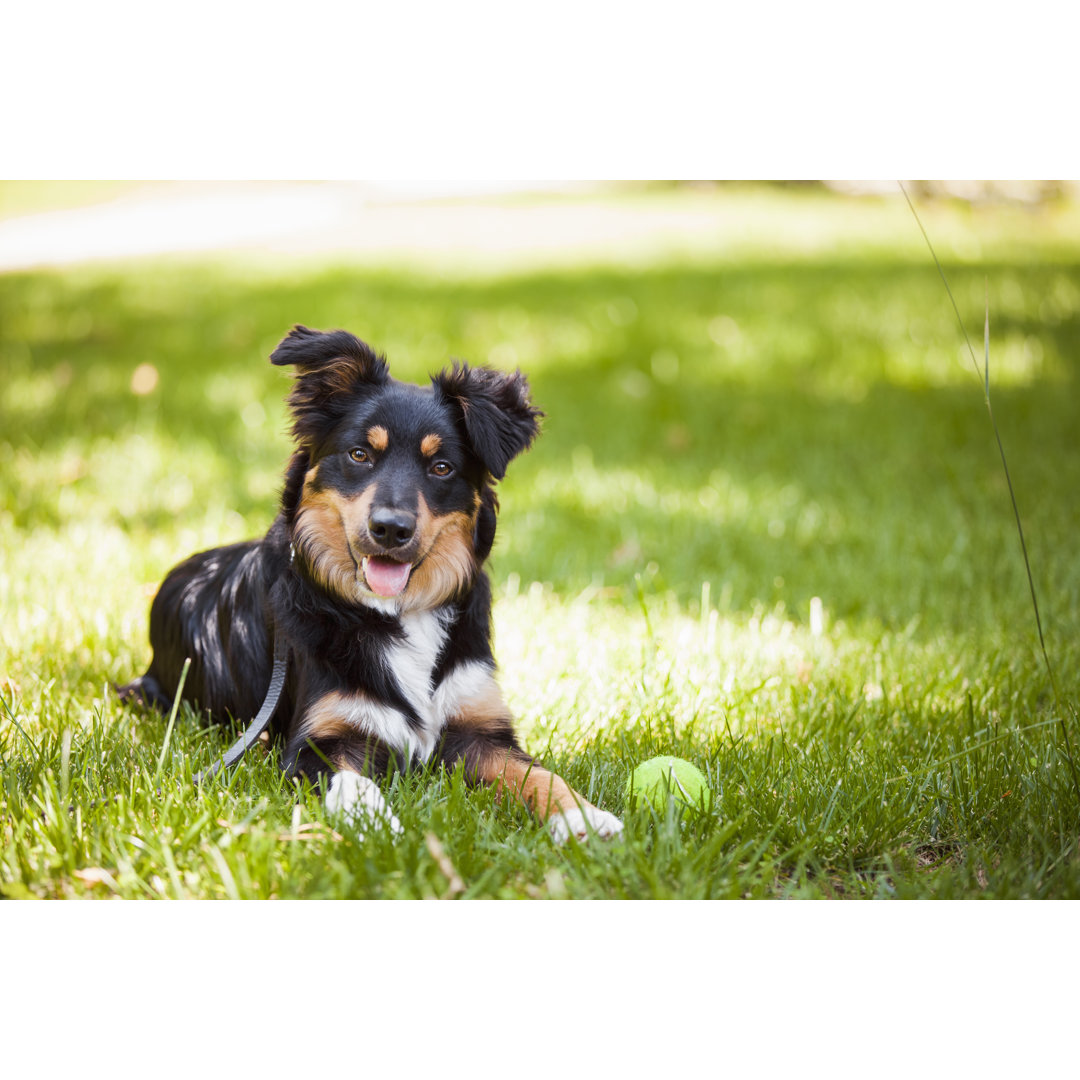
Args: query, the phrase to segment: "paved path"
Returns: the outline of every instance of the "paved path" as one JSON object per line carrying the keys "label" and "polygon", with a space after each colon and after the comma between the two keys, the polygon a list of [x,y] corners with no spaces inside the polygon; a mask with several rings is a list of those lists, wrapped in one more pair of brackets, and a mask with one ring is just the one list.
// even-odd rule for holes
{"label": "paved path", "polygon": [[361,260],[449,263],[458,255],[486,264],[556,262],[577,257],[585,251],[618,257],[658,245],[701,245],[704,237],[715,236],[724,214],[723,200],[635,200],[598,198],[594,189],[580,186],[521,198],[507,196],[505,191],[449,193],[456,197],[433,200],[424,192],[342,183],[239,183],[150,185],[98,205],[29,215],[0,222],[0,271],[71,265],[89,261],[180,253],[226,251],[296,256],[327,256]]}

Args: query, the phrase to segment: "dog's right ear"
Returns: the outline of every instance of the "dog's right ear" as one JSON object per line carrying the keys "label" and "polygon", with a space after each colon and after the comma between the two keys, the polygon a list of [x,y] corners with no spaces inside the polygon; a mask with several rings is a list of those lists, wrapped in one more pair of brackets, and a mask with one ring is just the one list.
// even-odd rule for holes
{"label": "dog's right ear", "polygon": [[297,378],[288,400],[294,416],[293,431],[298,443],[310,445],[343,416],[348,405],[367,389],[385,384],[390,379],[386,361],[355,336],[343,330],[322,332],[297,324],[270,355],[274,365],[295,365]]}

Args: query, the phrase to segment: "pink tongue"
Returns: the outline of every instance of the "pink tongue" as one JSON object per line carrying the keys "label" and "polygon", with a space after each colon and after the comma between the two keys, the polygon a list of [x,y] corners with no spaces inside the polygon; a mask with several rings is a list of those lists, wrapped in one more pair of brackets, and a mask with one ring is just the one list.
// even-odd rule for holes
{"label": "pink tongue", "polygon": [[398,595],[406,586],[411,569],[411,565],[376,556],[367,557],[365,568],[365,578],[369,588],[379,596],[390,597]]}

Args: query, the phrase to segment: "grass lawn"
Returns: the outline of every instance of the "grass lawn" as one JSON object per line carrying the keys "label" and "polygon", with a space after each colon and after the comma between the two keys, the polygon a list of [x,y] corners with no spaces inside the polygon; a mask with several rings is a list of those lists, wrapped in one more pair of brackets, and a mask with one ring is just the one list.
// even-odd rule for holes
{"label": "grass lawn", "polygon": [[[0,276],[0,763],[3,797],[0,892],[9,897],[431,897],[710,898],[733,897],[1080,897],[1080,810],[1060,721],[1080,750],[1080,547],[1076,542],[1080,462],[1080,239],[1075,211],[933,207],[924,216],[980,355],[984,292],[991,303],[991,393],[1017,493],[1060,700],[1055,699],[1041,656],[1015,524],[983,397],[940,280],[903,202],[737,191],[703,195],[764,223],[760,244],[744,229],[732,249],[705,236],[691,253],[640,252],[630,266],[583,253],[572,265],[372,265],[283,260],[271,268],[224,256],[150,261]],[[266,358],[292,322],[351,329],[388,354],[395,375],[418,380],[452,356],[526,370],[547,417],[544,435],[502,484],[502,519],[491,567],[501,679],[528,747],[593,801],[625,818],[623,840],[557,848],[529,816],[450,776],[395,776],[387,792],[406,835],[357,841],[327,818],[315,793],[283,783],[271,758],[247,761],[226,779],[194,791],[189,780],[231,741],[184,709],[166,746],[166,721],[120,707],[108,686],[145,669],[149,602],[164,572],[191,551],[260,534],[271,521],[288,444],[282,399],[289,382]],[[628,809],[624,784],[637,761],[661,752],[686,756],[708,774],[715,798],[707,816]]]}

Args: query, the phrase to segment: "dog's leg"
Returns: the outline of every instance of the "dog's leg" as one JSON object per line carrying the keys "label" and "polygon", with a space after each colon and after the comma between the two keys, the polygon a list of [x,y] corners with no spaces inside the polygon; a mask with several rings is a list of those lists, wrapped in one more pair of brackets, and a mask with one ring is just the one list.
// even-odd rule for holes
{"label": "dog's leg", "polygon": [[290,746],[286,752],[286,761],[294,761],[290,772],[294,775],[304,775],[324,791],[324,804],[329,814],[342,820],[362,839],[369,825],[389,828],[393,834],[400,835],[404,830],[384,798],[378,784],[371,776],[384,774],[389,760],[389,750],[377,740],[354,732],[343,732],[335,736],[309,737],[298,745]]}
{"label": "dog's leg", "polygon": [[120,701],[126,704],[133,704],[146,708],[152,708],[164,713],[168,713],[173,703],[171,699],[165,695],[156,679],[148,673],[123,686],[114,684],[114,689]]}
{"label": "dog's leg", "polygon": [[507,792],[547,824],[550,834],[557,844],[563,844],[571,836],[585,840],[591,831],[601,838],[611,838],[623,830],[623,824],[616,816],[591,804],[557,775],[543,768],[518,747],[509,721],[488,718],[462,717],[448,722],[443,742],[442,759],[451,769],[459,759],[464,761],[466,779],[491,784],[501,793]]}
{"label": "dog's leg", "polygon": [[623,830],[623,824],[616,816],[591,804],[557,775],[531,762],[522,761],[517,755],[507,755],[502,762],[496,764],[496,775],[492,781],[500,791],[508,791],[547,824],[551,835],[557,844],[563,844],[572,835],[579,839],[586,839],[590,831],[602,838],[611,838]]}
{"label": "dog's leg", "polygon": [[403,832],[402,826],[386,802],[377,783],[369,777],[344,768],[333,775],[325,797],[325,806],[330,815],[344,817],[362,839],[365,834],[365,825],[370,822],[387,826],[395,836]]}

